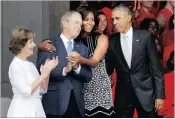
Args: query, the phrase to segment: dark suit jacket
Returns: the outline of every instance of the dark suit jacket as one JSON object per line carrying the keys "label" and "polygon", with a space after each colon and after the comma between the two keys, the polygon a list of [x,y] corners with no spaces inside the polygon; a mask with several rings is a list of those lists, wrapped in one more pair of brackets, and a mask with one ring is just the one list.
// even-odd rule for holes
{"label": "dark suit jacket", "polygon": [[109,39],[110,43],[109,42],[109,47],[107,55],[108,59],[108,73],[111,74],[115,68],[117,72],[117,79],[115,101],[115,106],[116,114],[122,114],[125,108],[126,108],[127,96],[131,86],[134,88],[137,97],[139,101],[143,108],[147,111],[151,111],[154,107],[155,98],[160,99],[165,98],[163,73],[159,57],[154,40],[151,33],[147,31],[133,29],[133,36],[132,53],[131,64],[131,68],[129,68],[122,51],[120,40],[120,33],[113,34]]}
{"label": "dark suit jacket", "polygon": [[[47,93],[43,95],[43,96],[42,100],[44,109],[46,114],[59,115],[61,115],[65,113],[67,109],[69,102],[70,95],[71,91],[71,89],[73,89],[79,110],[82,116],[86,115],[85,114],[84,97],[84,92],[83,90],[84,86],[84,82],[88,82],[91,80],[92,74],[90,67],[86,65],[81,65],[81,69],[79,74],[77,74],[73,71],[69,72],[66,76],[62,76],[63,68],[68,65],[68,60],[66,59],[67,55],[67,52],[63,42],[60,37],[60,35],[56,35],[58,36],[51,38],[52,44],[56,47],[56,51],[52,53],[45,51],[40,51],[37,58],[37,67],[39,71],[41,64],[45,64],[46,59],[51,58],[57,55],[59,59],[59,63],[55,69],[51,72],[50,77]],[[88,49],[82,44],[74,40],[74,48],[73,50],[77,52],[82,56],[86,58],[89,58]]]}

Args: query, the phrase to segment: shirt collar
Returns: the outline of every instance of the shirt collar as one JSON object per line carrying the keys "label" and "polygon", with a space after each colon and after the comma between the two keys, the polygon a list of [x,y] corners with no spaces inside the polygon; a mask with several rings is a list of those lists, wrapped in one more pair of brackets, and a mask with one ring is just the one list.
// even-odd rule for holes
{"label": "shirt collar", "polygon": [[69,40],[66,36],[61,33],[61,35],[60,36],[65,46],[66,44],[67,46],[68,41],[72,40],[70,41],[72,41],[72,44],[74,44],[74,40],[72,39],[71,39]]}
{"label": "shirt collar", "polygon": [[131,39],[132,39],[133,31],[132,25],[126,34],[122,33],[119,34],[123,37],[124,35]]}

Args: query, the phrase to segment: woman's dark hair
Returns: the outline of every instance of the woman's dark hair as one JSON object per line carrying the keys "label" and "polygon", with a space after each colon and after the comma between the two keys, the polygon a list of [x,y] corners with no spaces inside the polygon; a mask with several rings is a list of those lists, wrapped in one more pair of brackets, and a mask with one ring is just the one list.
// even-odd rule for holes
{"label": "woman's dark hair", "polygon": [[[95,13],[92,9],[87,6],[81,6],[77,8],[76,11],[80,13],[82,17],[82,21],[83,19],[84,21],[90,12],[93,13],[94,17],[94,21],[95,19]],[[91,32],[94,31],[94,28],[93,28]],[[83,28],[81,31],[82,34],[83,30]]]}
{"label": "woman's dark hair", "polygon": [[[98,30],[99,22],[100,22],[99,15],[104,15],[106,18],[107,21],[107,17],[104,13],[105,12],[100,11],[96,13],[95,18],[95,31]],[[107,24],[107,25],[103,33],[103,34],[108,35],[108,21]]]}
{"label": "woman's dark hair", "polygon": [[174,14],[170,17],[169,24],[169,28],[170,30],[174,29],[174,23],[173,22],[174,18]]}
{"label": "woman's dark hair", "polygon": [[12,30],[11,37],[9,43],[9,50],[14,54],[16,54],[20,53],[22,48],[26,45],[27,41],[34,38],[35,37],[35,33],[33,31],[23,28],[16,28]]}
{"label": "woman's dark hair", "polygon": [[141,29],[148,30],[149,26],[151,22],[155,22],[156,24],[156,29],[158,30],[159,29],[159,25],[157,20],[153,18],[146,18],[141,22],[140,27]]}
{"label": "woman's dark hair", "polygon": [[172,51],[169,57],[169,59],[168,59],[166,64],[169,71],[173,71],[174,69],[174,62],[171,61],[174,61],[174,51]]}
{"label": "woman's dark hair", "polygon": [[148,30],[148,27],[150,22],[150,18],[146,18],[141,22],[140,27],[140,29]]}
{"label": "woman's dark hair", "polygon": [[95,14],[93,10],[87,6],[81,6],[77,8],[76,11],[80,13],[82,17],[82,20],[84,20],[91,11],[94,15],[95,18]]}

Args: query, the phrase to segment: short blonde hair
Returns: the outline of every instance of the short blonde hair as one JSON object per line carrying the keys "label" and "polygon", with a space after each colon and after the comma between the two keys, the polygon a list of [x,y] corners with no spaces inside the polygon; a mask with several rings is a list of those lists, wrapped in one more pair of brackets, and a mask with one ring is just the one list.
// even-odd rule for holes
{"label": "short blonde hair", "polygon": [[35,37],[35,33],[32,31],[28,29],[22,28],[14,28],[11,33],[11,35],[9,43],[9,49],[13,54],[17,54],[20,53],[22,48],[26,45],[27,41],[34,38]]}

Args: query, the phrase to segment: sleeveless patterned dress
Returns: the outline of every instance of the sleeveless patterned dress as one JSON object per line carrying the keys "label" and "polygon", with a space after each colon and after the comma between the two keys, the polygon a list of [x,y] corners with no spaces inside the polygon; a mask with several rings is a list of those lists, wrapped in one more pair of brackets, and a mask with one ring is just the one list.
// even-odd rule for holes
{"label": "sleeveless patterned dress", "polygon": [[[105,55],[96,67],[91,67],[92,71],[92,78],[90,82],[84,84],[84,91],[85,107],[86,111],[85,116],[88,117],[101,117],[103,118],[108,117],[113,117],[115,113],[113,107],[112,96],[111,85],[109,77],[106,70],[105,61]],[[89,51],[90,57],[92,57],[97,44],[98,37],[101,35],[98,33],[91,33],[85,38],[81,38],[80,41],[82,43],[88,47]]]}

